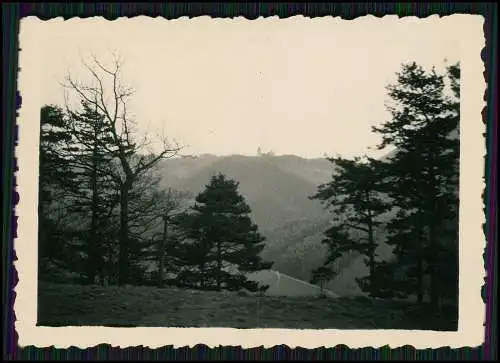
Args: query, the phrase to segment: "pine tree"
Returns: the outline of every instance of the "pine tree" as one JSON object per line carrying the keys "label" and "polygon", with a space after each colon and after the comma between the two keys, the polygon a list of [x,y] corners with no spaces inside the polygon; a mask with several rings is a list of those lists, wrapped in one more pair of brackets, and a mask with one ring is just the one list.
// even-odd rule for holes
{"label": "pine tree", "polygon": [[187,229],[187,237],[193,242],[185,245],[188,265],[196,268],[184,272],[190,278],[195,278],[202,289],[233,289],[246,288],[253,291],[259,289],[257,283],[247,280],[244,273],[270,268],[272,263],[261,260],[260,254],[264,246],[264,237],[259,234],[257,225],[253,223],[249,215],[251,211],[244,199],[238,192],[238,183],[221,174],[212,177],[205,190],[198,194],[192,212],[184,216],[183,222]]}
{"label": "pine tree", "polygon": [[82,110],[77,112],[69,111],[72,138],[74,142],[72,149],[73,161],[76,175],[75,179],[79,185],[76,202],[72,208],[83,216],[90,216],[89,226],[84,229],[85,242],[83,250],[87,257],[86,268],[87,281],[93,284],[96,277],[103,277],[104,267],[104,256],[106,252],[104,248],[104,241],[112,236],[107,235],[105,226],[111,224],[112,211],[117,205],[118,199],[117,188],[113,179],[113,158],[107,150],[113,146],[109,145],[112,141],[107,126],[104,121],[104,117],[97,108],[88,102],[81,101]]}
{"label": "pine tree", "polygon": [[458,304],[458,277],[459,273],[458,238],[459,174],[459,133],[460,111],[460,66],[458,63],[447,67],[447,74],[452,94],[446,100],[446,105],[448,112],[446,122],[450,124],[449,128],[455,128],[450,134],[451,143],[448,146],[449,158],[454,161],[449,167],[444,174],[446,182],[441,184],[443,200],[441,204],[442,213],[444,222],[437,231],[441,240],[439,253],[436,262],[437,271],[436,276],[439,280],[439,289],[442,298],[450,300],[457,308]]}
{"label": "pine tree", "polygon": [[[398,289],[404,286],[404,293],[416,293],[418,302],[422,302],[424,298],[424,276],[430,275],[430,299],[432,304],[438,304],[441,286],[440,279],[441,269],[447,265],[442,253],[443,249],[442,240],[449,233],[449,229],[444,227],[453,215],[453,205],[457,202],[455,193],[451,191],[456,185],[456,176],[458,161],[458,142],[449,137],[458,126],[458,118],[445,94],[444,76],[437,74],[434,69],[427,73],[415,63],[403,65],[401,72],[397,74],[398,78],[396,84],[388,86],[389,95],[394,102],[388,108],[392,115],[392,119],[379,128],[375,127],[374,131],[382,135],[381,150],[389,145],[396,147],[396,152],[387,165],[388,174],[384,178],[387,183],[386,190],[398,211],[397,215],[387,226],[389,234],[387,242],[395,246],[395,252],[400,269],[399,274],[403,275],[404,283],[400,283]],[[457,279],[459,274],[452,273]]]}
{"label": "pine tree", "polygon": [[71,135],[69,131],[68,120],[61,108],[53,105],[47,105],[41,108],[40,119],[39,177],[39,201],[38,206],[39,224],[39,265],[41,278],[53,264],[64,270],[71,270],[75,265],[74,261],[75,257],[71,249],[70,242],[75,235],[77,231],[65,222],[68,205],[62,202],[76,190],[77,185],[74,181],[74,172],[72,168],[70,148],[71,142]]}
{"label": "pine tree", "polygon": [[[313,281],[322,280],[327,276],[334,277],[333,265],[348,253],[357,252],[367,257],[366,264],[369,268],[369,274],[368,279],[362,279],[358,281],[362,289],[374,294],[376,258],[376,251],[378,243],[375,239],[375,228],[382,224],[376,218],[386,211],[387,207],[378,194],[378,186],[380,182],[377,160],[356,158],[351,160],[338,157],[329,159],[335,166],[337,173],[330,182],[319,186],[318,192],[310,198],[322,201],[330,211],[333,216],[332,224],[325,232],[325,238],[322,242],[328,245],[328,256],[322,267],[313,272]],[[325,274],[327,267],[331,270],[329,274]]]}

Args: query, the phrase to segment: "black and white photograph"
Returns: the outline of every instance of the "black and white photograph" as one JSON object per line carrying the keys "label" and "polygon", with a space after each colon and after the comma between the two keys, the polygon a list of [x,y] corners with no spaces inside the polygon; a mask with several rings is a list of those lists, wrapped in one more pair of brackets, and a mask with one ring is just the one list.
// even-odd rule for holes
{"label": "black and white photograph", "polygon": [[[484,245],[468,238],[470,265],[463,258],[461,222],[464,152],[471,152],[468,163],[482,164],[482,155],[473,150],[474,140],[482,140],[480,125],[469,149],[463,149],[463,92],[465,43],[480,51],[484,39],[460,38],[459,33],[481,34],[481,21],[471,22],[460,33],[442,18],[405,20],[397,17],[369,17],[351,21],[330,17],[314,19],[213,19],[209,17],[172,20],[144,17],[109,21],[102,18],[38,21],[29,28],[33,37],[20,42],[22,56],[24,44],[33,43],[25,58],[38,53],[30,78],[36,85],[36,102],[25,96],[22,102],[37,106],[28,127],[36,139],[35,183],[25,187],[32,188],[35,234],[29,238],[36,284],[36,327],[185,328],[209,328],[313,330],[392,330],[458,332],[465,274],[474,275]],[[472,283],[471,304],[480,302],[480,291],[473,292],[482,277],[479,270]],[[474,219],[468,227],[480,230],[481,217]],[[468,123],[481,122],[479,113]],[[482,72],[467,71],[469,79]],[[480,213],[473,202],[468,211]]]}

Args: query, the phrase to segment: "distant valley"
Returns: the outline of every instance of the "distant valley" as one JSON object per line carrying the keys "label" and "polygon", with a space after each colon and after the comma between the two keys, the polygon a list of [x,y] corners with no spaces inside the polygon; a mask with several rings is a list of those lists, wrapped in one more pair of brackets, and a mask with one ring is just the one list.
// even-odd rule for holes
{"label": "distant valley", "polygon": [[[163,187],[169,187],[190,192],[194,196],[202,190],[212,175],[221,172],[241,183],[238,189],[252,209],[252,218],[266,238],[266,247],[262,254],[264,258],[275,262],[273,269],[305,281],[309,281],[312,270],[322,264],[327,248],[321,243],[323,232],[328,226],[329,214],[319,202],[308,198],[317,190],[318,185],[329,181],[334,171],[333,165],[327,159],[305,159],[294,155],[274,156],[244,156],[238,155],[226,156],[202,155],[197,157],[167,159],[162,162],[159,171],[162,177],[161,183]],[[350,255],[340,262],[341,274],[326,287],[333,291],[345,295],[361,293],[354,278],[367,272],[363,262],[357,255]]]}

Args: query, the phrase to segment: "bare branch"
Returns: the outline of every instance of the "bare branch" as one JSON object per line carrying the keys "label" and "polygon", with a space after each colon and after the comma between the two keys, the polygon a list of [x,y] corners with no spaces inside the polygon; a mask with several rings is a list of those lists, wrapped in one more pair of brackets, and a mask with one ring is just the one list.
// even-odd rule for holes
{"label": "bare branch", "polygon": [[[129,115],[128,98],[134,93],[133,89],[120,84],[120,79],[122,63],[116,52],[113,52],[113,68],[106,67],[96,56],[92,55],[92,65],[82,59],[82,63],[91,76],[93,82],[89,84],[82,84],[73,79],[69,72],[66,81],[65,89],[71,89],[82,100],[95,107],[104,117],[112,140],[112,147],[105,142],[100,145],[113,156],[119,159],[122,171],[122,182],[133,183],[138,176],[156,165],[160,159],[176,156],[182,149],[177,142],[171,144],[163,134],[161,138],[159,153],[154,153],[152,140],[146,131],[140,142],[136,144],[134,138],[134,124]],[[111,81],[110,90],[112,100],[109,106],[106,100],[106,93],[105,78]],[[66,98],[66,109],[70,111],[68,98]],[[130,159],[128,151],[138,157]],[[114,179],[118,178],[118,174],[113,174]],[[78,138],[79,143],[83,143],[82,138]],[[146,155],[142,152],[146,150]]]}

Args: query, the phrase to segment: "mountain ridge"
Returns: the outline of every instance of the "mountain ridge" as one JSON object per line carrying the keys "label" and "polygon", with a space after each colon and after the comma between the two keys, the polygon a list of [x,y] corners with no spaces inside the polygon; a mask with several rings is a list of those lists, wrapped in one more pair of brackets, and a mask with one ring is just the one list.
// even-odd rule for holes
{"label": "mountain ridge", "polygon": [[[308,199],[317,189],[318,185],[329,181],[334,173],[334,165],[326,159],[308,159],[293,155],[284,155],[278,156],[270,155],[256,156],[236,155],[222,156],[206,155],[195,158],[168,160],[164,163],[162,185],[184,190],[196,195],[207,184],[211,175],[221,172],[239,182],[240,193],[244,196],[252,211],[251,216],[266,239],[266,244],[262,254],[263,258],[274,262],[273,269],[307,283],[310,279],[312,270],[320,266],[323,262],[326,255],[326,246],[322,243],[324,231],[332,217],[319,201]],[[357,293],[354,278],[349,273],[324,287],[336,293],[340,291],[344,294]],[[354,257],[350,256],[343,263],[344,268],[348,268]],[[273,274],[269,272],[258,276],[266,281]],[[177,177],[167,177],[177,171]]]}
{"label": "mountain ridge", "polygon": [[[210,177],[217,173],[223,173],[239,182],[240,193],[244,196],[252,211],[251,216],[261,232],[266,238],[266,244],[262,254],[263,258],[274,261],[273,269],[307,282],[311,276],[311,271],[322,264],[326,255],[326,247],[322,242],[324,232],[332,217],[320,202],[308,198],[316,192],[319,185],[328,182],[335,173],[335,166],[327,159],[308,159],[293,155],[264,155],[258,156],[236,155],[221,156],[211,155],[204,155],[193,158],[178,158],[164,161],[162,165],[162,185],[191,192],[193,196],[200,192],[209,181]],[[340,274],[324,287],[340,295],[363,295],[354,278],[366,275],[368,270],[363,261],[363,257],[352,254],[339,262]],[[377,252],[383,258],[389,258],[393,249],[382,243]],[[387,153],[381,160],[388,160],[395,154],[394,150]]]}
{"label": "mountain ridge", "polygon": [[[317,185],[313,180],[324,182],[328,179],[327,175],[331,175],[329,162],[321,162],[322,166],[316,161],[308,163],[299,157],[279,157],[233,155],[228,156],[192,159],[185,163],[184,170],[181,161],[176,160],[171,163],[164,163],[165,170],[162,174],[162,185],[188,191],[195,195],[201,192],[212,176],[218,173],[223,173],[240,183],[239,191],[246,199],[252,210],[252,216],[262,230],[269,230],[290,221],[319,218],[326,213],[319,202],[309,200],[309,196],[315,192]],[[307,165],[301,169],[297,167],[298,172],[292,172],[293,165],[301,163]],[[318,170],[315,176],[305,177],[310,169]],[[176,175],[172,176],[176,171],[181,171]]]}

